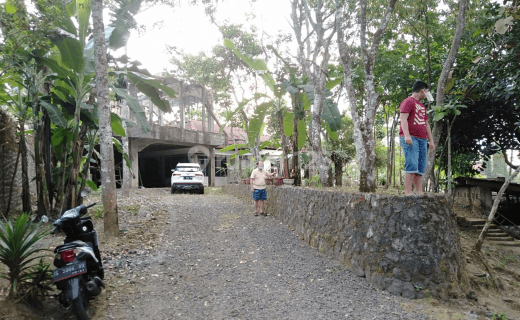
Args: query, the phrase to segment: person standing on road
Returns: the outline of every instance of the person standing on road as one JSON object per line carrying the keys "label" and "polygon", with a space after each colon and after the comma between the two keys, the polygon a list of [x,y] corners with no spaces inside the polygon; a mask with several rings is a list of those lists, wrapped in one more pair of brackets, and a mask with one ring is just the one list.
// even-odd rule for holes
{"label": "person standing on road", "polygon": [[418,81],[414,83],[411,96],[403,100],[400,106],[400,141],[405,157],[405,192],[408,196],[412,194],[412,187],[415,187],[415,193],[418,194],[422,192],[422,176],[425,170],[427,158],[427,144],[429,141],[430,149],[434,150],[434,144],[425,106],[420,101],[426,98],[433,103],[433,97],[429,91],[429,87],[424,81]]}
{"label": "person standing on road", "polygon": [[253,192],[254,208],[254,215],[258,217],[258,205],[260,208],[260,214],[265,215],[264,210],[264,202],[267,198],[266,183],[266,178],[271,178],[275,175],[269,173],[264,169],[262,161],[258,161],[257,166],[252,172],[250,179],[251,191]]}

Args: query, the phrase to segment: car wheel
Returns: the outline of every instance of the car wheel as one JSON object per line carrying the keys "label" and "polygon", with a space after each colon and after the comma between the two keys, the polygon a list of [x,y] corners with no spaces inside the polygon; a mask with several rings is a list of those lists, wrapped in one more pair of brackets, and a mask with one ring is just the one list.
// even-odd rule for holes
{"label": "car wheel", "polygon": [[199,190],[199,194],[204,194],[204,187]]}
{"label": "car wheel", "polygon": [[174,194],[175,192],[175,190],[172,185],[171,190],[171,194]]}

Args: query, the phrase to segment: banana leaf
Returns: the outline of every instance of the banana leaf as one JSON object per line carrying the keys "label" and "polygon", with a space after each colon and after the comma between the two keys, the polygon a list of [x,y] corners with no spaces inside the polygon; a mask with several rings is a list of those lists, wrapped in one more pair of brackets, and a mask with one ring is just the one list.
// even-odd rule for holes
{"label": "banana leaf", "polygon": [[133,112],[137,121],[140,125],[143,133],[147,133],[151,131],[151,129],[144,112],[139,103],[136,99],[129,95],[126,89],[113,87],[110,89],[116,93],[127,101],[128,105]]}

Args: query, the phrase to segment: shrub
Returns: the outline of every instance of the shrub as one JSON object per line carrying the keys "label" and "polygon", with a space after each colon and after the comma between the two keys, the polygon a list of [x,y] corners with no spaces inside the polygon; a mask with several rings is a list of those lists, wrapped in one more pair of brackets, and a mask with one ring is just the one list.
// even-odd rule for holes
{"label": "shrub", "polygon": [[40,258],[39,262],[36,266],[32,267],[28,275],[28,281],[23,281],[20,285],[19,295],[21,299],[30,304],[34,307],[40,306],[41,304],[40,298],[48,294],[48,292],[54,290],[51,286],[53,279],[53,275],[50,269],[50,264],[43,261],[43,258]]}
{"label": "shrub", "polygon": [[34,223],[34,221],[29,219],[29,215],[23,212],[14,222],[10,219],[4,222],[0,220],[0,261],[7,266],[7,274],[2,274],[1,277],[8,280],[10,284],[9,298],[14,298],[18,296],[19,285],[30,278],[31,262],[43,256],[33,256],[37,253],[46,249],[38,249],[33,246],[44,237],[49,234],[49,228],[40,229],[40,223]]}

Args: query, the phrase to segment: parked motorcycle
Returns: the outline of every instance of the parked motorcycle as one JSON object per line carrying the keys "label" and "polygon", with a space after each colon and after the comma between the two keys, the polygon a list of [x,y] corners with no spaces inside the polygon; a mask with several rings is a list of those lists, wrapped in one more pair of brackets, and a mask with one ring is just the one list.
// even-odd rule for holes
{"label": "parked motorcycle", "polygon": [[104,276],[104,272],[98,244],[98,240],[92,219],[88,216],[84,216],[89,208],[97,204],[95,203],[88,206],[81,205],[75,208],[65,211],[54,223],[55,228],[51,233],[64,232],[65,234],[64,244],[56,247],[54,251],[55,255],[54,264],[56,268],[53,272],[54,282],[56,285],[57,289],[61,291],[58,297],[60,304],[66,307],[71,307],[71,310],[78,320],[85,320],[89,319],[89,301],[101,293],[101,288],[105,287],[103,282]]}

